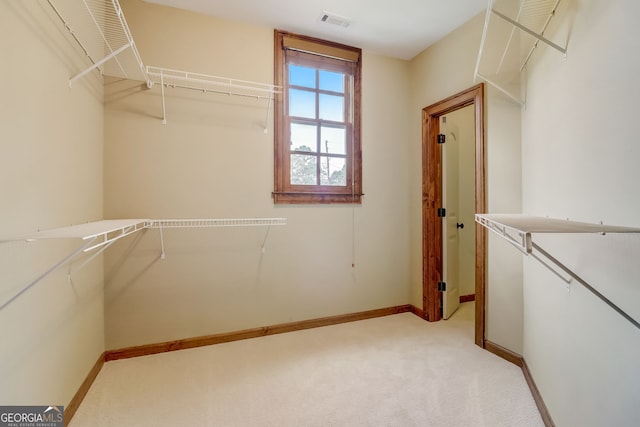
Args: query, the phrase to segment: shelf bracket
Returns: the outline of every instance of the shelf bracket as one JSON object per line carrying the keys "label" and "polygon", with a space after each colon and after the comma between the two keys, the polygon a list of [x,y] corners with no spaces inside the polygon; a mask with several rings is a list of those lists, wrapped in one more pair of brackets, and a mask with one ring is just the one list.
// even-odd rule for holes
{"label": "shelf bracket", "polygon": [[159,228],[160,239],[161,245],[161,254],[160,259],[164,260],[166,257],[164,241],[163,230],[163,226],[161,225],[157,228]]}
{"label": "shelf bracket", "polygon": [[618,306],[602,294],[587,282],[553,256],[544,250],[537,244],[534,241],[532,244],[534,249],[572,278],[582,285],[589,291],[605,303],[611,308],[637,328],[640,329],[640,323],[628,314]]}
{"label": "shelf bracket", "polygon": [[4,238],[0,238],[0,242],[15,241],[25,241],[30,242],[42,239],[62,239],[77,238],[82,239],[82,244],[70,254],[65,257],[20,290],[0,305],[0,311],[6,307],[47,276],[67,263],[72,263],[75,257],[82,253],[98,250],[90,255],[76,268],[69,267],[67,278],[71,283],[71,275],[84,267],[118,240],[133,233],[151,228],[159,228],[162,250],[160,259],[165,259],[165,249],[163,232],[164,228],[196,228],[250,226],[268,226],[267,230],[261,246],[262,251],[265,252],[266,242],[271,226],[280,225],[286,225],[286,218],[228,218],[226,219],[169,219],[162,220],[140,219],[106,220],[26,234]]}
{"label": "shelf bracket", "polygon": [[125,50],[132,46],[131,42],[124,45],[115,51],[93,64],[89,67],[72,77],[69,81],[69,86],[71,87],[74,81],[82,77],[96,68],[100,67],[103,64],[124,51]]}
{"label": "shelf bracket", "polygon": [[505,89],[501,86],[487,77],[479,73],[476,73],[476,77],[478,77],[486,82],[522,106],[526,106],[525,101],[524,101],[514,95],[506,89]]}
{"label": "shelf bracket", "polygon": [[66,256],[50,268],[27,285],[23,287],[20,291],[15,294],[10,298],[0,305],[0,310],[3,309],[14,301],[31,288],[38,283],[47,276],[65,264],[72,259],[77,255],[82,252],[94,242],[98,238],[94,236],[91,240],[85,241],[76,249],[70,254]]}
{"label": "shelf bracket", "polygon": [[165,125],[167,124],[166,115],[165,93],[164,76],[164,75],[162,71],[160,71],[160,83],[161,87],[162,107],[163,115],[162,120],[162,124]]}
{"label": "shelf bracket", "polygon": [[566,49],[560,46],[539,34],[535,32],[518,22],[512,19],[498,11],[492,8],[491,11],[492,13],[518,28],[530,35],[562,53],[566,56]]}
{"label": "shelf bracket", "polygon": [[[117,239],[110,241],[102,246],[98,251],[94,253],[90,256],[79,266],[73,269],[71,265],[69,266],[68,277],[68,282],[71,283],[72,275],[80,271],[94,259],[103,252],[114,243]],[[84,252],[88,251],[85,248]]]}
{"label": "shelf bracket", "polygon": [[266,243],[268,238],[271,225],[268,225],[265,234],[262,245],[261,246],[261,252],[264,254],[266,251]]}
{"label": "shelf bracket", "polygon": [[[476,214],[475,218],[477,222],[498,235],[517,248],[526,255],[530,255],[551,271],[565,282],[570,283],[571,279],[575,280],[583,286],[638,329],[640,329],[640,323],[632,317],[557,259],[543,249],[532,240],[532,233],[605,233],[609,232],[620,233],[640,233],[640,228],[611,226],[553,219],[504,214]],[[570,279],[565,278],[553,267],[555,266],[570,277]]]}
{"label": "shelf bracket", "polygon": [[273,102],[273,98],[271,95],[268,99],[267,111],[266,113],[264,129],[264,133],[267,134],[268,134],[268,123],[271,107]]}
{"label": "shelf bracket", "polygon": [[[508,52],[512,50],[516,28],[535,39],[526,56],[521,62],[520,51],[524,52],[525,43],[514,46],[518,53],[519,67],[516,72],[522,73],[537,46],[542,42],[562,53],[566,60],[567,54],[567,49],[543,36],[551,20],[555,15],[561,0],[555,0],[552,5],[536,0],[520,0],[517,16],[512,18],[494,8],[494,0],[489,0],[485,16],[484,26],[474,72],[474,84],[479,79],[483,80],[522,106],[526,108],[526,96],[519,93],[514,94],[496,82],[505,67]],[[483,54],[489,31],[491,19],[494,15],[512,26],[510,32],[496,68],[490,70],[480,71]],[[516,71],[515,66],[508,65],[509,71]],[[533,24],[532,19],[541,24]],[[546,16],[543,23],[539,21]],[[530,44],[528,39],[526,44]]]}

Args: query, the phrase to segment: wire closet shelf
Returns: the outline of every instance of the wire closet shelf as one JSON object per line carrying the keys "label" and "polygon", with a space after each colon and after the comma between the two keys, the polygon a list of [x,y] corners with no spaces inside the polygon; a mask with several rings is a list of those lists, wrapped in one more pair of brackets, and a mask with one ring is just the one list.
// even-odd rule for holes
{"label": "wire closet shelf", "polygon": [[[0,243],[15,241],[23,241],[32,242],[44,239],[80,239],[81,243],[78,247],[16,293],[0,304],[0,310],[3,309],[47,276],[66,264],[70,264],[82,253],[92,253],[75,271],[80,270],[91,261],[114,243],[122,238],[150,228],[159,229],[161,240],[161,259],[165,259],[165,251],[162,230],[168,228],[246,227],[267,226],[267,232],[261,245],[263,254],[270,226],[286,225],[286,218],[226,218],[224,219],[127,219],[105,220],[6,237],[0,237]],[[72,272],[70,267],[68,277],[70,282]]]}
{"label": "wire closet shelf", "polygon": [[485,18],[484,27],[474,72],[474,83],[480,79],[486,82],[519,104],[524,106],[526,101],[520,92],[519,87],[520,76],[541,41],[559,52],[566,58],[567,49],[548,38],[545,34],[560,5],[561,0],[489,0]]}
{"label": "wire closet shelf", "polygon": [[162,123],[166,124],[165,88],[178,88],[195,90],[205,93],[215,93],[253,98],[267,101],[267,111],[264,128],[266,134],[269,114],[276,94],[281,93],[281,87],[269,84],[165,68],[144,65],[133,38],[118,0],[79,0],[75,1],[47,0],[50,6],[92,64],[70,78],[69,85],[96,69],[104,76],[147,82],[147,87],[151,88],[155,85],[161,86],[163,116]]}
{"label": "wire closet shelf", "polygon": [[268,120],[271,108],[276,95],[280,93],[282,88],[276,85],[259,83],[250,81],[177,70],[151,66],[147,66],[146,71],[149,78],[148,87],[150,88],[156,85],[160,85],[161,89],[163,115],[162,123],[166,125],[167,121],[165,94],[165,88],[178,88],[199,91],[205,93],[214,93],[232,96],[238,96],[267,101],[267,110],[264,127],[264,132],[267,133],[267,128]]}
{"label": "wire closet shelf", "polygon": [[92,65],[71,77],[69,81],[70,86],[76,81],[95,69],[99,70],[102,75],[126,79],[150,82],[121,8],[117,0],[93,0],[71,1],[46,0],[90,61]]}
{"label": "wire closet shelf", "polygon": [[280,87],[275,85],[259,83],[250,81],[183,71],[158,67],[146,66],[147,73],[151,78],[152,84],[162,84],[166,87],[171,87],[189,89],[198,91],[240,96],[259,99],[272,100],[275,94],[279,93]]}
{"label": "wire closet shelf", "polygon": [[526,255],[530,255],[562,280],[568,284],[574,279],[634,326],[640,330],[640,323],[563,263],[544,249],[533,240],[533,234],[539,234],[596,233],[600,234],[613,233],[640,233],[640,228],[589,223],[559,219],[515,214],[475,214],[475,221],[502,238]]}

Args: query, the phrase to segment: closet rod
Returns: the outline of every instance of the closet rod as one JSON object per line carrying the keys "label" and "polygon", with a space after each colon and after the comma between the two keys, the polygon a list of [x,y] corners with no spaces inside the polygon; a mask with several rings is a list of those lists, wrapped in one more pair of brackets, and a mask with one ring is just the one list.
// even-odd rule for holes
{"label": "closet rod", "polygon": [[243,97],[255,99],[260,100],[272,100],[273,98],[269,96],[259,95],[252,95],[221,90],[222,89],[208,89],[180,84],[160,82],[156,84],[160,84],[168,88],[178,88],[183,89],[192,90],[204,93],[214,93],[226,95],[230,95]]}
{"label": "closet rod", "polygon": [[[280,93],[281,87],[273,85],[218,76],[183,71],[158,67],[146,66],[147,75],[158,78],[162,76],[167,86],[173,86],[212,92],[217,91],[224,94],[247,96],[255,98],[260,97],[267,99],[271,98],[275,93]],[[175,83],[173,80],[186,83]],[[159,83],[157,80],[151,83]]]}
{"label": "closet rod", "polygon": [[286,218],[226,218],[222,219],[156,219],[148,220],[147,227],[150,228],[196,228],[219,227],[248,226],[259,226],[282,225],[286,225]]}
{"label": "closet rod", "polygon": [[162,106],[163,112],[162,117],[162,124],[167,124],[166,113],[165,87],[179,88],[203,92],[204,93],[216,93],[230,96],[232,95],[268,101],[267,110],[264,127],[264,133],[268,133],[268,120],[272,104],[276,94],[281,93],[279,86],[223,77],[202,74],[158,67],[146,66],[147,75],[152,79],[147,83],[150,88],[155,84],[160,84],[161,88]]}

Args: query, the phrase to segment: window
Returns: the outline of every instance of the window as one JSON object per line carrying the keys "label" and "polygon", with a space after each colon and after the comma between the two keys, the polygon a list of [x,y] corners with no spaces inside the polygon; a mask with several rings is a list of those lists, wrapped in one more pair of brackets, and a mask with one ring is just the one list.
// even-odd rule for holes
{"label": "window", "polygon": [[360,203],[362,194],[360,132],[360,89],[361,55],[360,49],[275,30],[275,83],[284,89],[275,102],[275,138],[274,203]]}

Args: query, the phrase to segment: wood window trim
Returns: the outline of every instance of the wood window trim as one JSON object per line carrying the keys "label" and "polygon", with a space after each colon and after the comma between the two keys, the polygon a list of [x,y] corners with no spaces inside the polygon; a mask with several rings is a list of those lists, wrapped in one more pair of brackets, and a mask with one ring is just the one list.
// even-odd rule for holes
{"label": "wood window trim", "polygon": [[[275,30],[274,35],[274,84],[284,88],[283,93],[276,94],[274,105],[275,124],[274,129],[274,190],[272,194],[275,204],[360,204],[362,200],[362,161],[361,136],[361,49],[301,35]],[[354,63],[352,97],[353,106],[351,127],[353,141],[348,144],[348,167],[352,169],[348,174],[347,187],[341,187],[316,185],[312,186],[294,185],[290,184],[289,155],[289,146],[286,142],[288,121],[286,101],[286,56],[284,51],[288,48],[318,55],[318,61],[330,61],[341,60]]]}

